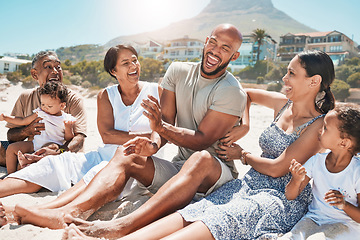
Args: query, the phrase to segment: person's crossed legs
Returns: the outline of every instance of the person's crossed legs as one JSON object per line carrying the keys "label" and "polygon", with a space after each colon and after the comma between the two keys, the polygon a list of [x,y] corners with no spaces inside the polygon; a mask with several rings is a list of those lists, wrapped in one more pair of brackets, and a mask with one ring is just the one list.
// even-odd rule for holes
{"label": "person's crossed legs", "polygon": [[65,227],[65,215],[87,219],[89,216],[106,203],[110,202],[116,199],[121,192],[130,176],[136,176],[139,180],[148,185],[150,185],[154,174],[154,167],[152,161],[148,161],[145,157],[141,157],[134,155],[124,156],[122,148],[118,148],[114,156],[106,167],[102,169],[86,187],[70,201],[66,199],[65,205],[59,204],[60,207],[47,209],[31,208],[21,205],[15,205],[15,212],[21,219],[21,223],[30,223],[36,225],[56,229]]}
{"label": "person's crossed legs", "polygon": [[194,153],[185,163],[178,174],[174,176],[169,180],[145,203],[139,208],[130,214],[118,219],[110,221],[104,221],[88,222],[68,216],[67,221],[75,223],[80,230],[91,236],[111,238],[119,238],[145,226],[152,222],[181,208],[189,204],[197,192],[206,193],[217,183],[217,187],[232,179],[231,172],[226,166],[222,166],[219,161],[215,159],[206,151]]}

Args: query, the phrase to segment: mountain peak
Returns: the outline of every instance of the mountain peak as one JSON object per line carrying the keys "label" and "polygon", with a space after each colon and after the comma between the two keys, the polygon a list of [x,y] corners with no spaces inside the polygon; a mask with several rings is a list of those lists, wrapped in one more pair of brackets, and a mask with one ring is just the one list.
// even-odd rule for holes
{"label": "mountain peak", "polygon": [[211,2],[206,6],[202,12],[203,13],[225,12],[232,12],[232,11],[241,9],[242,10],[250,10],[256,8],[272,8],[274,7],[271,1],[272,0],[255,0],[257,1],[251,0],[211,0]]}
{"label": "mountain peak", "polygon": [[274,40],[279,41],[280,36],[288,33],[311,32],[314,30],[298,22],[274,7],[271,0],[213,0],[196,16],[192,18],[173,23],[168,26],[158,30],[129,36],[122,36],[114,39],[108,42],[105,47],[113,46],[120,43],[129,42],[145,42],[152,39],[164,43],[170,40],[176,39],[188,35],[189,37],[204,40],[207,35],[210,34],[214,27],[222,23],[229,23],[234,25],[244,34],[249,34],[255,29],[260,28],[265,30]]}

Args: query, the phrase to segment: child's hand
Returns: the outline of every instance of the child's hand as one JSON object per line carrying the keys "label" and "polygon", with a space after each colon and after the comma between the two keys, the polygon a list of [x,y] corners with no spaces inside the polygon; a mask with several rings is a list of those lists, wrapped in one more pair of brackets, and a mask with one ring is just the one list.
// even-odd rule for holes
{"label": "child's hand", "polygon": [[304,166],[303,166],[298,162],[294,159],[291,162],[289,169],[292,175],[292,178],[297,181],[301,181],[300,182],[304,181],[306,175],[306,171]]}
{"label": "child's hand", "polygon": [[4,121],[4,115],[3,112],[0,116],[0,121]]}
{"label": "child's hand", "polygon": [[344,209],[346,201],[345,200],[344,196],[337,190],[329,190],[325,195],[324,200],[332,206],[334,206],[338,208],[339,209]]}
{"label": "child's hand", "polygon": [[246,135],[248,129],[243,125],[236,125],[238,126],[234,126],[224,137],[220,139],[221,144],[223,145],[230,146],[235,142],[240,139],[244,136]]}
{"label": "child's hand", "polygon": [[73,121],[69,120],[64,120],[65,129],[66,128],[71,129],[72,130],[74,125],[76,121],[74,119]]}

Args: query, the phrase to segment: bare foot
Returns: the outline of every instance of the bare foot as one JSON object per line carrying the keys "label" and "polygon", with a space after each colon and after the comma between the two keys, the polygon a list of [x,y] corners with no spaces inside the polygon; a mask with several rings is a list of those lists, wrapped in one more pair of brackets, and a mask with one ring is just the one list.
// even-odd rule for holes
{"label": "bare foot", "polygon": [[41,209],[35,208],[29,209],[28,207],[24,207],[16,204],[15,208],[15,212],[20,218],[21,216],[21,224],[25,224],[29,223],[38,226],[43,227],[47,227],[51,229],[62,229],[66,227],[67,226],[64,221],[64,218],[65,214],[60,211],[56,209]]}
{"label": "bare foot", "polygon": [[120,223],[115,220],[107,221],[95,221],[91,222],[87,221],[77,218],[75,218],[70,215],[66,215],[65,218],[65,222],[70,223],[72,223],[76,225],[77,229],[89,236],[98,237],[103,237],[107,239],[117,239],[124,236],[125,234],[121,232],[121,228],[119,224]]}
{"label": "bare foot", "polygon": [[75,224],[71,224],[70,226],[65,228],[65,231],[62,240],[85,240],[98,239],[96,238],[95,238],[87,236],[78,229]]}
{"label": "bare foot", "polygon": [[3,207],[2,203],[0,203],[0,226],[3,226],[7,224],[7,219],[4,206]]}
{"label": "bare foot", "polygon": [[32,162],[33,164],[33,161],[28,159],[21,151],[18,151],[17,155],[18,157],[18,161],[21,169],[31,164]]}
{"label": "bare foot", "polygon": [[13,223],[18,224],[20,220],[19,219],[18,215],[14,212],[14,207],[6,206],[6,207],[2,205],[1,201],[0,204],[0,227],[5,225],[9,223]]}

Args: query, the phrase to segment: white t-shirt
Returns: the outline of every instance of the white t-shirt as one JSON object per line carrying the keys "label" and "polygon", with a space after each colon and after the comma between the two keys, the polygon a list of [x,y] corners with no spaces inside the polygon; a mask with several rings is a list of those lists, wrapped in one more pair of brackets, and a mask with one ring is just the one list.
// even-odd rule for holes
{"label": "white t-shirt", "polygon": [[41,131],[41,135],[35,135],[33,140],[34,150],[35,151],[36,151],[41,148],[44,144],[52,142],[57,144],[62,145],[65,143],[65,128],[64,121],[76,121],[76,118],[67,113],[66,113],[62,111],[62,115],[58,116],[51,115],[45,112],[39,108],[36,109],[32,112],[37,113],[38,117],[41,117],[42,119],[40,122],[45,124],[45,130]]}
{"label": "white t-shirt", "polygon": [[310,218],[318,224],[342,222],[360,227],[360,225],[354,221],[342,210],[330,205],[324,199],[325,193],[332,189],[337,190],[345,196],[345,200],[355,206],[358,206],[357,201],[357,194],[360,193],[360,157],[353,157],[350,163],[343,171],[336,173],[332,173],[328,171],[325,164],[325,160],[329,152],[327,153],[319,153],[310,158],[304,165],[306,169],[308,177],[313,179],[313,192],[314,198],[309,206],[309,210],[306,216]]}

